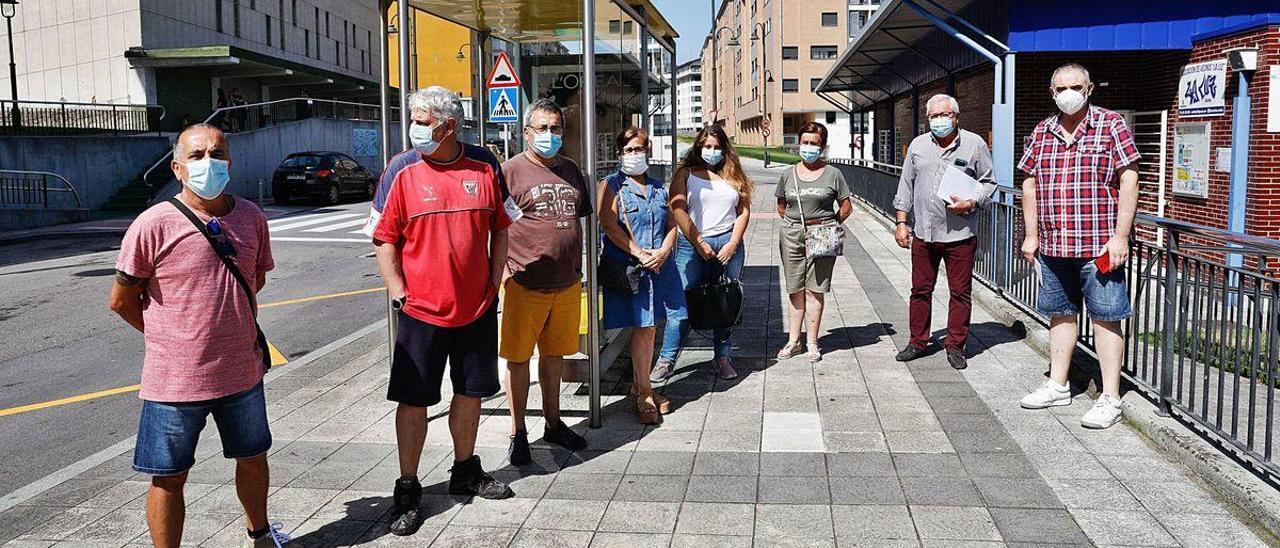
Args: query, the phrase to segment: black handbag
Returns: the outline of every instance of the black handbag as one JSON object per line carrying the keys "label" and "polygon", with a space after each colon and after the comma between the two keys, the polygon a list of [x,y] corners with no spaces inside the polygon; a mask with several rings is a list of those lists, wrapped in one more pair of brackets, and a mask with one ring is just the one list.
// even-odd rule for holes
{"label": "black handbag", "polygon": [[[248,299],[251,307],[257,311],[256,293],[250,290],[249,284],[233,261],[221,251],[218,244],[206,227],[190,209],[175,196],[168,200],[175,208],[185,216],[206,239],[215,253],[227,268]],[[271,368],[271,357],[268,344],[264,333],[255,318],[256,338],[256,343],[261,352],[264,372]]]}
{"label": "black handbag", "polygon": [[601,255],[597,267],[597,282],[603,287],[633,295],[638,293],[641,280],[640,266],[625,264]]}
{"label": "black handbag", "polygon": [[693,329],[702,330],[724,329],[737,326],[742,322],[743,294],[741,283],[728,277],[721,265],[719,277],[703,282],[685,291],[685,295],[689,324]]}

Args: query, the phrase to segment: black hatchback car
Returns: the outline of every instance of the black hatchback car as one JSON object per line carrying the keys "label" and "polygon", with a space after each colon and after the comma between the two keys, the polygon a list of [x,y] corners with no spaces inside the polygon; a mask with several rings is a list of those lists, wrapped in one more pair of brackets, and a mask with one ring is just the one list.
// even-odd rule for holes
{"label": "black hatchback car", "polygon": [[272,193],[276,204],[284,204],[296,198],[319,198],[328,204],[339,204],[345,196],[371,200],[376,190],[377,178],[348,155],[336,152],[310,151],[290,154],[275,171],[272,178]]}

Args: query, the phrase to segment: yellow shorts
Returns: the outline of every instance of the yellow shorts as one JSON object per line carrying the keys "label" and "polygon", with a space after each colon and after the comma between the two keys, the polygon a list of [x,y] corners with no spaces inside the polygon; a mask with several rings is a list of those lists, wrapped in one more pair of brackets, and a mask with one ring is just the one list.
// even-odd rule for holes
{"label": "yellow shorts", "polygon": [[530,361],[536,344],[539,355],[560,357],[574,354],[579,351],[579,329],[581,318],[581,289],[577,284],[561,290],[541,291],[527,288],[509,278],[504,287],[499,356],[511,362]]}

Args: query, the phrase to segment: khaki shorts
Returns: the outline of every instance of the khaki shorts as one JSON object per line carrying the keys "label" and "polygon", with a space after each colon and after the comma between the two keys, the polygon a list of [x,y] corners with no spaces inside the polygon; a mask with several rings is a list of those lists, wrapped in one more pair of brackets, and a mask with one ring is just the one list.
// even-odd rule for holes
{"label": "khaki shorts", "polygon": [[511,362],[525,362],[531,359],[536,345],[539,355],[560,357],[577,353],[579,349],[579,329],[581,318],[581,288],[576,284],[565,289],[544,291],[530,289],[509,278],[504,289],[499,356]]}
{"label": "khaki shorts", "polygon": [[798,223],[783,223],[780,232],[780,250],[785,284],[787,293],[792,294],[805,290],[815,293],[830,293],[831,280],[836,257],[825,257],[809,258],[806,253],[803,227]]}

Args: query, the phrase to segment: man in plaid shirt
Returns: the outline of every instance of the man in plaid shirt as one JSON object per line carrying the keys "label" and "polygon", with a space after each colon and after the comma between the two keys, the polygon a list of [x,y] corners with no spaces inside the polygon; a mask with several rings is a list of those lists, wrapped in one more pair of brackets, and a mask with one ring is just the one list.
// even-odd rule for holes
{"label": "man in plaid shirt", "polygon": [[1122,408],[1119,387],[1123,341],[1120,322],[1132,314],[1124,271],[1138,198],[1137,149],[1131,132],[1118,113],[1087,103],[1094,87],[1085,68],[1073,63],[1056,69],[1051,79],[1051,90],[1060,113],[1045,119],[1034,129],[1018,168],[1029,176],[1023,183],[1025,235],[1022,255],[1035,266],[1041,280],[1036,308],[1051,319],[1050,336],[1051,364],[1049,381],[1020,401],[1023,408],[1036,409],[1071,404],[1068,372],[1078,332],[1077,318],[1083,304],[1094,325],[1095,345],[1103,373],[1103,393],[1081,420],[1083,427],[1108,428],[1120,419]]}

